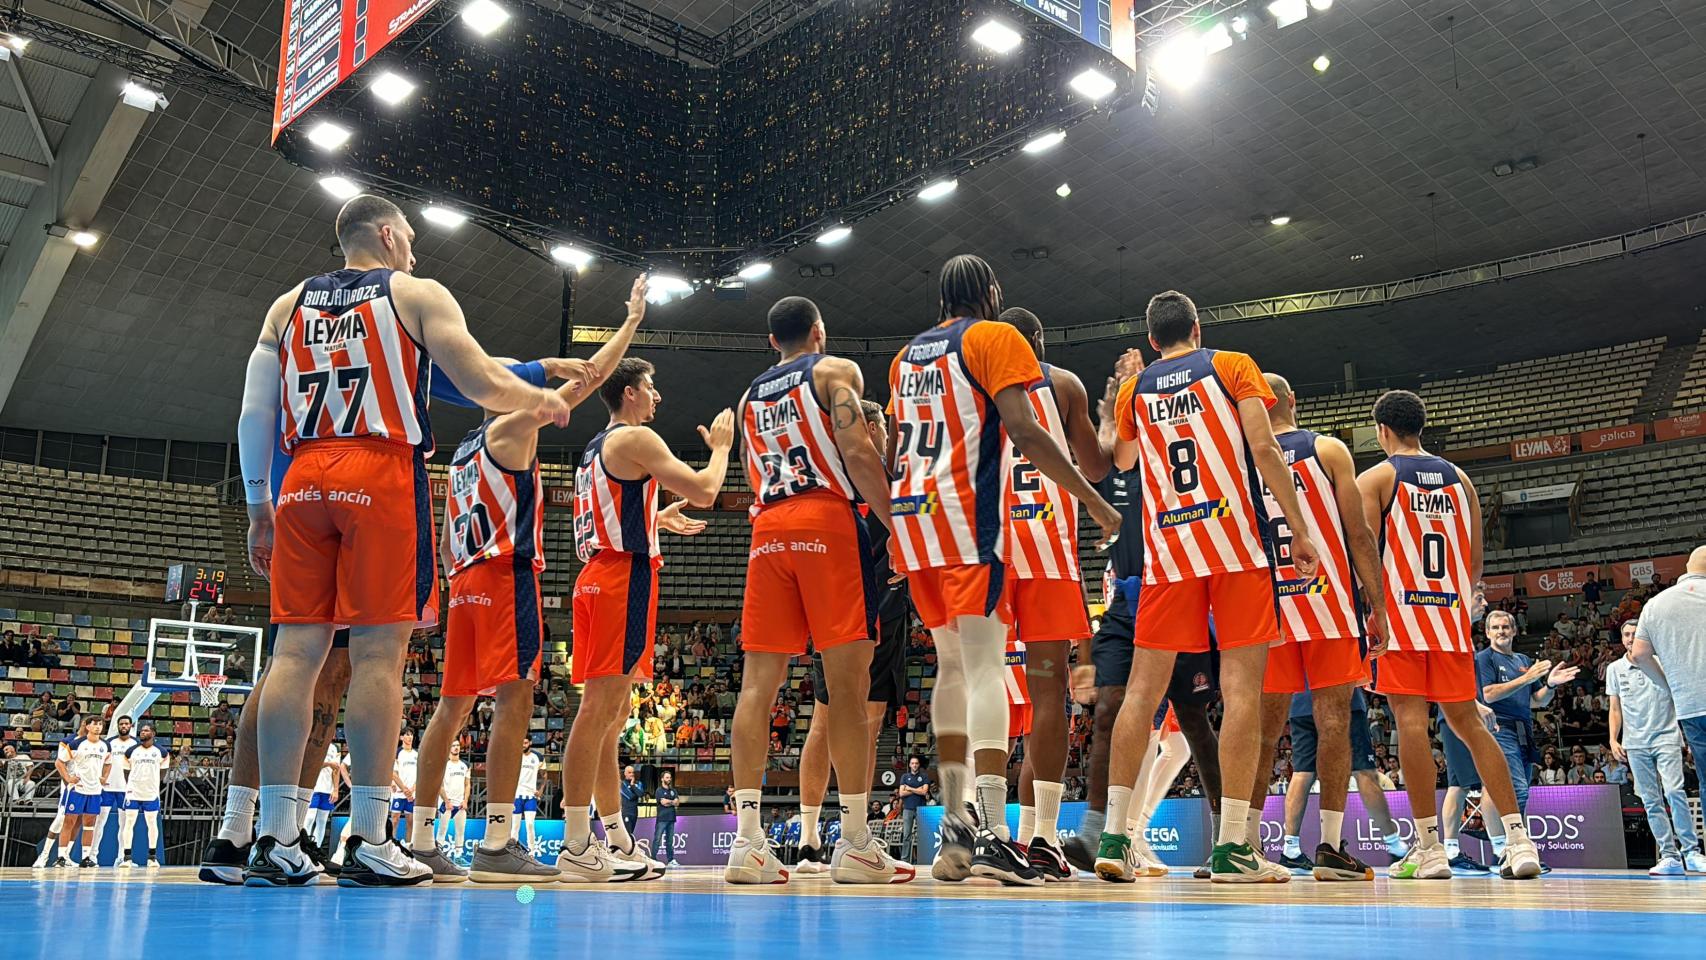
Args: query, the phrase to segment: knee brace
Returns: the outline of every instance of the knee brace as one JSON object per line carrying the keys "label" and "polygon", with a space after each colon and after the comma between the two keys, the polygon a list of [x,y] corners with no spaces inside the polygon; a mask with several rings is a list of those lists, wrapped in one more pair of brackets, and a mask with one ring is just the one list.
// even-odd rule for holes
{"label": "knee brace", "polygon": [[959,632],[949,627],[931,629],[936,649],[937,660],[936,681],[931,694],[931,721],[935,736],[964,736],[967,731],[967,691],[962,654],[962,645]]}
{"label": "knee brace", "polygon": [[1006,626],[996,617],[961,617],[961,650],[967,687],[967,725],[971,751],[988,750],[1007,751],[1010,713],[1006,689]]}

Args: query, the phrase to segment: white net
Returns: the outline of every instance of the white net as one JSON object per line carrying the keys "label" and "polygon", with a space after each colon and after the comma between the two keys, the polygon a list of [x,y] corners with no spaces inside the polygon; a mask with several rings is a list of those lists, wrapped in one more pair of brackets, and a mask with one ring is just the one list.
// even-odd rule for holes
{"label": "white net", "polygon": [[200,704],[205,707],[211,707],[217,705],[220,701],[220,694],[227,680],[227,676],[223,674],[197,674],[195,680],[200,692]]}

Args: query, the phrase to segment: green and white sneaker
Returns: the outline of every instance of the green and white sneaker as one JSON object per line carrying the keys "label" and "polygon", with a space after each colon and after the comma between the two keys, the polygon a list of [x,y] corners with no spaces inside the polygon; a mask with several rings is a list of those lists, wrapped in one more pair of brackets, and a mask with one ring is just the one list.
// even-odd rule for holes
{"label": "green and white sneaker", "polygon": [[1288,883],[1291,878],[1290,871],[1285,867],[1269,862],[1257,850],[1247,843],[1216,844],[1212,851],[1210,861],[1210,881],[1217,883]]}
{"label": "green and white sneaker", "polygon": [[1107,882],[1128,883],[1135,882],[1138,863],[1130,838],[1121,833],[1104,832],[1101,836],[1094,868],[1096,875]]}
{"label": "green and white sneaker", "polygon": [[1413,880],[1450,880],[1453,875],[1451,866],[1443,846],[1424,847],[1419,844],[1407,852],[1405,856],[1388,868],[1388,877],[1392,879]]}

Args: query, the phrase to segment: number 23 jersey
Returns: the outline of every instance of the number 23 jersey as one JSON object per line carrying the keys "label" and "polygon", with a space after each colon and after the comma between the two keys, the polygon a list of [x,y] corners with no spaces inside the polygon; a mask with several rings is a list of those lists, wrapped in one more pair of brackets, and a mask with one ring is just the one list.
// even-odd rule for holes
{"label": "number 23 jersey", "polygon": [[1145,544],[1144,583],[1174,582],[1271,566],[1262,534],[1266,520],[1257,474],[1245,441],[1237,403],[1257,397],[1270,407],[1276,400],[1253,359],[1241,353],[1200,349],[1156,362],[1121,386],[1116,405],[1120,439],[1139,442],[1137,468],[1141,481]]}
{"label": "number 23 jersey", "polygon": [[772,367],[754,381],[740,401],[740,424],[748,479],[755,496],[752,515],[792,497],[822,490],[854,502],[860,498],[848,475],[835,439],[833,424],[818,397],[813,378],[815,368],[825,355],[808,354]]}

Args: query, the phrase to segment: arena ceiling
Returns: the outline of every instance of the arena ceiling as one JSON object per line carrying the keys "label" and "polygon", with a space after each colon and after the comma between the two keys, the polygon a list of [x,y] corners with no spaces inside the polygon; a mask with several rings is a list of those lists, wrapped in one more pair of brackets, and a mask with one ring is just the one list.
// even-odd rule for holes
{"label": "arena ceiling", "polygon": [[[914,332],[935,317],[935,268],[956,252],[978,252],[994,262],[1011,302],[1031,307],[1053,326],[1136,315],[1151,292],[1177,286],[1207,305],[1386,281],[1607,236],[1706,208],[1706,2],[1340,0],[1325,14],[1278,32],[1269,24],[1214,58],[1201,85],[1183,92],[1164,87],[1155,115],[1136,107],[1075,126],[1064,145],[1043,156],[1015,154],[963,177],[958,192],[941,203],[904,202],[862,222],[845,245],[797,249],[741,303],[701,294],[652,310],[650,326],[682,330],[761,332],[766,305],[786,293],[810,296],[824,308],[833,338]],[[7,426],[199,440],[231,439],[244,360],[266,304],[302,276],[335,266],[329,227],[338,204],[268,148],[267,116],[183,89],[147,119],[91,223],[102,242],[71,259],[0,414]],[[1335,378],[1349,359],[1367,376],[1455,368],[1700,328],[1706,285],[1698,239],[1621,259],[1399,304],[1215,327],[1210,336],[1306,383]],[[420,273],[442,280],[461,298],[475,332],[493,352],[531,358],[555,348],[561,287],[555,267],[469,226],[449,235],[420,223]],[[701,412],[730,402],[764,360],[755,355],[658,352],[666,434],[685,441]],[[276,60],[281,0],[213,0],[202,22],[259,59]],[[583,274],[577,293],[577,324],[613,324],[631,275],[613,265]],[[755,1],[670,0],[649,6],[707,34],[723,30]],[[54,72],[62,120],[76,103],[77,57],[31,49],[23,62],[26,79]],[[1061,351],[1060,359],[1096,382],[1119,346],[1106,341]],[[0,242],[11,241],[25,200],[12,200],[22,180],[0,178]],[[0,153],[27,162],[29,142],[4,135]],[[1532,157],[1538,166],[1500,178],[1492,167]],[[0,81],[0,135],[17,112]],[[799,268],[833,263],[834,278],[801,278]],[[560,439],[572,443],[589,433],[596,413]],[[441,434],[460,430],[468,419],[441,417]],[[1323,52],[1333,61],[1324,75],[1309,66]],[[1294,219],[1276,228],[1265,217],[1284,212]],[[1042,247],[1047,259],[1014,259]]]}

